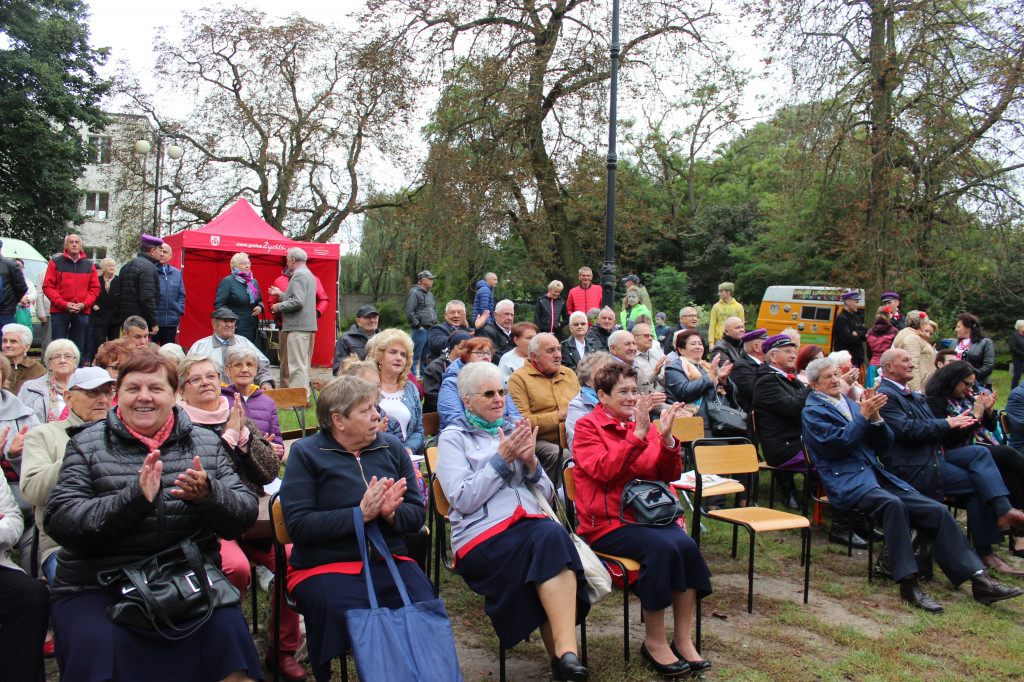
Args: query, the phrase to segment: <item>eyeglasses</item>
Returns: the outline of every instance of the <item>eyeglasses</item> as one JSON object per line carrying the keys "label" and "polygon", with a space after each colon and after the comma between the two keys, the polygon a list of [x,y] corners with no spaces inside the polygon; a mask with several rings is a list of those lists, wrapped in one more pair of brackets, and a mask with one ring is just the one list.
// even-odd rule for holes
{"label": "eyeglasses", "polygon": [[68,352],[59,352],[51,355],[50,358],[52,360],[70,360],[72,361],[77,360],[75,354]]}
{"label": "eyeglasses", "polygon": [[258,365],[253,362],[235,362],[228,366],[232,369],[239,369],[243,368],[253,370],[257,369]]}
{"label": "eyeglasses", "polygon": [[204,375],[192,377],[187,380],[188,384],[194,387],[198,387],[204,383],[219,384],[220,382],[220,376],[216,373],[209,373]]}
{"label": "eyeglasses", "polygon": [[473,395],[480,395],[489,400],[494,398],[496,394],[497,395],[503,398],[507,395],[507,390],[503,388],[502,389],[492,390],[481,392],[476,393]]}
{"label": "eyeglasses", "polygon": [[579,322],[571,323],[570,326],[586,326],[588,323],[585,321],[581,321],[583,322],[577,321]]}
{"label": "eyeglasses", "polygon": [[113,385],[108,384],[101,387],[90,389],[73,388],[69,390],[82,392],[90,399],[94,400],[102,396],[109,398],[113,396],[116,391]]}
{"label": "eyeglasses", "polygon": [[472,350],[471,355],[480,358],[491,358],[493,354],[491,351],[481,350],[473,351]]}

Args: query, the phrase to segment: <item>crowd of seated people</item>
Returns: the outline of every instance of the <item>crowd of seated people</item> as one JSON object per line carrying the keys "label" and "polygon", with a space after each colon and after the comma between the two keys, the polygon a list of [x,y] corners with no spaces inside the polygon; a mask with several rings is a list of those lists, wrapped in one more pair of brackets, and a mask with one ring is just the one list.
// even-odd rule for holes
{"label": "crowd of seated people", "polygon": [[[588,679],[574,628],[591,610],[582,560],[564,526],[545,516],[540,499],[558,506],[565,465],[573,466],[578,533],[593,549],[639,562],[634,589],[643,610],[642,658],[664,678],[698,673],[710,667],[692,638],[697,601],[712,593],[711,572],[690,534],[678,526],[634,526],[620,495],[634,478],[673,482],[682,475],[681,448],[672,434],[673,420],[696,414],[710,434],[712,402],[756,413],[747,433],[780,476],[783,504],[798,506],[793,473],[816,477],[834,504],[829,540],[863,547],[866,538],[886,541],[890,571],[906,603],[933,613],[943,609],[921,586],[909,533],[916,528],[936,537],[931,554],[954,585],[969,581],[974,599],[984,605],[1023,594],[991,577],[1024,573],[995,552],[1008,532],[1013,556],[1024,556],[1024,387],[1015,388],[1007,404],[1009,444],[1001,441],[991,389],[990,341],[973,315],[958,317],[955,348],[936,352],[930,341],[936,325],[919,310],[902,317],[890,299],[865,337],[877,377],[865,377],[852,352],[802,343],[795,329],[776,335],[745,328],[742,316],[724,312],[710,350],[691,306],[680,311],[680,327],[672,329],[631,283],[621,315],[576,291],[564,306],[555,281],[533,310],[544,327],[516,321],[514,303],[503,299],[467,325],[465,305],[454,299],[445,306],[445,321],[427,330],[423,388],[412,371],[415,343],[405,330],[377,328],[377,308],[363,306],[336,349],[334,375],[316,399],[317,434],[292,442],[280,493],[287,532],[287,588],[296,608],[281,604],[265,663],[293,682],[308,676],[298,659],[303,614],[312,675],[330,680],[330,662],[351,646],[345,612],[370,607],[363,571],[380,586],[392,583],[383,561],[362,565],[355,530],[360,521],[380,528],[413,603],[435,598],[424,571],[429,545],[425,517],[430,482],[417,466],[429,443],[423,414],[438,412],[436,479],[448,500],[455,571],[479,595],[501,645],[509,649],[539,629],[555,681]],[[39,679],[46,645],[53,648],[64,680],[263,679],[263,666],[238,603],[216,609],[202,626],[176,643],[109,618],[118,596],[99,586],[98,574],[150,557],[191,537],[208,560],[221,568],[240,596],[250,589],[251,564],[277,569],[271,540],[242,537],[256,519],[264,487],[277,479],[286,453],[276,403],[266,392],[276,384],[270,363],[249,337],[263,304],[246,259],[236,258],[211,317],[212,334],[189,347],[155,343],[146,309],[123,320],[120,337],[92,343],[90,367],[74,342],[60,337],[48,343],[39,363],[28,356],[32,330],[14,323],[2,328],[0,426],[6,487],[0,493],[0,589],[6,590],[0,615],[11,679]],[[946,495],[968,508],[969,539],[945,509]],[[396,609],[404,603],[396,590],[379,592],[380,605]]]}

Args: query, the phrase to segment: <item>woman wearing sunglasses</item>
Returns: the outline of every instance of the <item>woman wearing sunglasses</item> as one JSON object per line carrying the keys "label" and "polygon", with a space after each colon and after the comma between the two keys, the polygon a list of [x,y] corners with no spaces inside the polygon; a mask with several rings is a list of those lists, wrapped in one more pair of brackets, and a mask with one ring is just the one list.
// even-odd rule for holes
{"label": "woman wearing sunglasses", "polygon": [[[457,388],[457,378],[462,369],[472,363],[484,362],[491,364],[494,346],[490,339],[482,337],[475,337],[463,343],[463,350],[461,356],[453,361],[443,375],[441,387],[438,393],[437,408],[440,419],[440,425],[442,429],[449,425],[463,414],[465,408]],[[521,419],[521,415],[515,405],[510,395],[506,395],[505,400],[506,404],[504,416],[510,419],[514,422]]]}
{"label": "woman wearing sunglasses", "polygon": [[539,627],[546,650],[550,654],[553,680],[587,680],[587,670],[579,660],[574,625],[589,612],[589,605],[582,563],[565,529],[545,516],[531,488],[551,501],[555,490],[534,452],[537,432],[526,419],[515,422],[506,417],[506,394],[500,370],[489,362],[472,363],[459,373],[457,386],[464,410],[439,436],[437,477],[451,505],[452,543],[456,568],[471,589],[485,597],[485,609],[504,648],[511,648]]}

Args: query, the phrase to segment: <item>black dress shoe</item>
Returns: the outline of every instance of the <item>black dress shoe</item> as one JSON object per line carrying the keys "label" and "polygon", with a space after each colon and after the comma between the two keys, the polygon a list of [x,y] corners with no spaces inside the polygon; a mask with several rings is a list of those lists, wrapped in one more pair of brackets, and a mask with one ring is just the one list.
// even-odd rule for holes
{"label": "black dress shoe", "polygon": [[672,678],[679,677],[690,674],[690,665],[683,660],[678,660],[671,664],[660,664],[655,660],[648,650],[644,642],[639,650],[642,656],[656,673],[664,677]]}
{"label": "black dress shoe", "polygon": [[851,537],[848,531],[833,528],[828,535],[828,541],[832,543],[839,544],[844,546],[851,545],[855,549],[866,549],[868,545],[867,541],[854,532]]}
{"label": "black dress shoe", "polygon": [[687,659],[678,651],[673,642],[670,642],[670,648],[673,654],[677,656],[682,661],[686,663],[689,667],[691,672],[695,675],[700,673],[712,667],[711,662],[703,659],[695,661],[691,661]]}
{"label": "black dress shoe", "polygon": [[900,596],[903,601],[915,607],[931,613],[940,613],[944,612],[944,607],[937,602],[926,593],[920,586],[921,585],[915,580],[912,582],[900,583]]}
{"label": "black dress shoe", "polygon": [[552,657],[551,662],[552,678],[555,681],[570,682],[586,682],[589,676],[587,668],[581,663],[576,654],[568,651],[559,658]]}
{"label": "black dress shoe", "polygon": [[988,605],[998,601],[1021,596],[1024,592],[1020,588],[1016,587],[1005,586],[994,580],[985,573],[982,572],[971,577],[973,598],[978,602],[984,605]]}

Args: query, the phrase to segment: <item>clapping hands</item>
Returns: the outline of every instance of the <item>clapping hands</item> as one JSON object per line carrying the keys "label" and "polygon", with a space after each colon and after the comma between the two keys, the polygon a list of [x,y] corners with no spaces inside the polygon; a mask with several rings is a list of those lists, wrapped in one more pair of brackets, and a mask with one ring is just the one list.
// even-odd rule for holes
{"label": "clapping hands", "polygon": [[539,427],[532,427],[528,419],[523,419],[516,423],[512,431],[507,436],[499,429],[499,438],[498,453],[509,465],[518,460],[522,461],[531,475],[536,469],[537,463],[536,452],[536,439]]}
{"label": "clapping hands", "polygon": [[368,523],[379,516],[389,523],[393,523],[396,510],[403,500],[407,487],[406,479],[379,478],[375,476],[370,479],[369,485],[360,503],[360,508],[362,512],[364,523]]}

